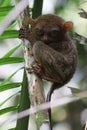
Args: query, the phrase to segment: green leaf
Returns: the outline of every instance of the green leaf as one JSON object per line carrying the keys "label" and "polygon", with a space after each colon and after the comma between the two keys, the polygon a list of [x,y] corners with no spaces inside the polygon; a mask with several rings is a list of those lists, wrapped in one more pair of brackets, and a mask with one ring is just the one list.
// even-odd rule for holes
{"label": "green leaf", "polygon": [[3,0],[0,0],[0,7],[3,2]]}
{"label": "green leaf", "polygon": [[2,40],[10,38],[18,38],[18,31],[16,30],[9,30],[5,31],[0,37],[0,40]]}
{"label": "green leaf", "polygon": [[10,128],[12,129],[7,129],[10,130],[16,130],[16,128]]}
{"label": "green leaf", "polygon": [[0,108],[2,106],[8,101],[12,98],[17,96],[20,92],[21,91],[17,92],[17,93],[12,95],[2,102],[0,104]]}
{"label": "green leaf", "polygon": [[7,58],[0,58],[0,65],[10,64],[19,63],[24,61],[24,59],[19,57],[11,57]]}
{"label": "green leaf", "polygon": [[4,7],[0,7],[0,18],[2,16],[6,16],[9,12],[10,11],[12,10],[14,6],[6,6]]}
{"label": "green leaf", "polygon": [[18,106],[10,106],[12,107],[8,107],[0,110],[0,115],[2,115],[9,112],[13,111],[18,110]]}
{"label": "green leaf", "polygon": [[[21,89],[20,99],[19,103],[19,107],[18,112],[20,112],[29,108],[30,106],[30,102],[28,90],[28,82],[26,72],[24,69],[23,81]],[[16,130],[27,130],[28,129],[29,115],[21,119],[17,120],[17,123]]]}
{"label": "green leaf", "polygon": [[77,88],[69,87],[67,88],[71,88],[70,89],[72,93],[73,94],[77,94],[83,91]]}
{"label": "green leaf", "polygon": [[7,84],[11,79],[19,70],[23,69],[23,67],[19,69],[13,73],[7,78],[2,82],[1,82],[0,86],[3,85]]}
{"label": "green leaf", "polygon": [[20,46],[22,44],[18,45],[12,49],[3,56],[3,58],[7,58],[11,56]]}
{"label": "green leaf", "polygon": [[[32,18],[36,18],[41,15],[42,12],[43,0],[34,0],[34,2],[32,14]],[[39,6],[39,10],[38,8]]]}
{"label": "green leaf", "polygon": [[5,6],[9,5],[9,4],[11,0],[0,0],[0,4],[3,6]]}
{"label": "green leaf", "polygon": [[17,83],[12,83],[4,85],[0,85],[0,92],[4,91],[15,88],[20,87],[22,83],[20,82],[15,82]]}
{"label": "green leaf", "polygon": [[13,21],[8,27],[7,30],[14,30],[15,26],[16,28],[17,22],[18,21]]}

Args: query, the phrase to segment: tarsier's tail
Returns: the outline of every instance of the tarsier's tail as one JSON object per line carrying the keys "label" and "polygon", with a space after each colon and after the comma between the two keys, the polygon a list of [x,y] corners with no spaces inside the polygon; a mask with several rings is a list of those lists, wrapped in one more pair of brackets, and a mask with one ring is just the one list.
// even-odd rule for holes
{"label": "tarsier's tail", "polygon": [[[50,89],[47,95],[46,102],[50,102],[51,100],[51,96],[54,90],[57,89],[61,87],[61,84],[55,83],[54,82]],[[50,130],[52,130],[52,126],[51,115],[51,108],[48,109],[49,120],[50,126]]]}

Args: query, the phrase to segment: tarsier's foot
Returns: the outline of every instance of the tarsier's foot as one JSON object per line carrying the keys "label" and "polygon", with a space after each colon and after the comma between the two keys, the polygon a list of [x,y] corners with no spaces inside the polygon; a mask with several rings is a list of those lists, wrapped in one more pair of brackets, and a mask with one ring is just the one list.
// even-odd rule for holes
{"label": "tarsier's foot", "polygon": [[32,65],[33,70],[36,74],[41,75],[42,73],[41,65],[39,64],[36,64]]}
{"label": "tarsier's foot", "polygon": [[33,73],[33,72],[39,75],[40,77],[42,75],[42,71],[41,66],[40,64],[34,64],[34,66],[33,64],[31,68],[27,68],[25,69],[29,72],[27,73]]}
{"label": "tarsier's foot", "polygon": [[29,39],[30,38],[30,34],[29,30],[21,28],[20,27],[19,34],[19,38],[21,39],[22,38]]}
{"label": "tarsier's foot", "polygon": [[27,72],[30,73],[34,73],[41,77],[41,78],[45,80],[54,82],[56,80],[54,80],[48,76],[46,74],[45,76],[43,72],[40,64],[34,64],[34,66],[33,64],[31,68],[26,68]]}

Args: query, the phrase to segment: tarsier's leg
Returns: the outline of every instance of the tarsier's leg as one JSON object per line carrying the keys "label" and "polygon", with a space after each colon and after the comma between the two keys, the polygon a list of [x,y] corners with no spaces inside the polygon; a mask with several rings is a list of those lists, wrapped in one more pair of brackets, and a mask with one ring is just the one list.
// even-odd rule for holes
{"label": "tarsier's leg", "polygon": [[64,69],[63,66],[66,61],[65,62],[64,56],[51,48],[42,42],[40,41],[36,41],[38,42],[34,43],[33,50],[32,49],[34,57],[37,62],[41,64],[42,69],[45,76],[50,77],[48,78],[53,80],[53,82],[57,82],[62,83],[65,78],[65,76],[63,70]]}

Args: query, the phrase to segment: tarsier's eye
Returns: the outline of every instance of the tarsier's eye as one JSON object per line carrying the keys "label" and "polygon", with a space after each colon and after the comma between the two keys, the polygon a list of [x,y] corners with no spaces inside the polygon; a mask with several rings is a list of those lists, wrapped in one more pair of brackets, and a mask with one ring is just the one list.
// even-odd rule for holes
{"label": "tarsier's eye", "polygon": [[58,36],[60,32],[58,28],[58,30],[56,29],[51,31],[51,36],[53,37],[57,37]]}
{"label": "tarsier's eye", "polygon": [[38,37],[39,36],[43,36],[44,33],[43,30],[39,29],[35,29],[35,31]]}

